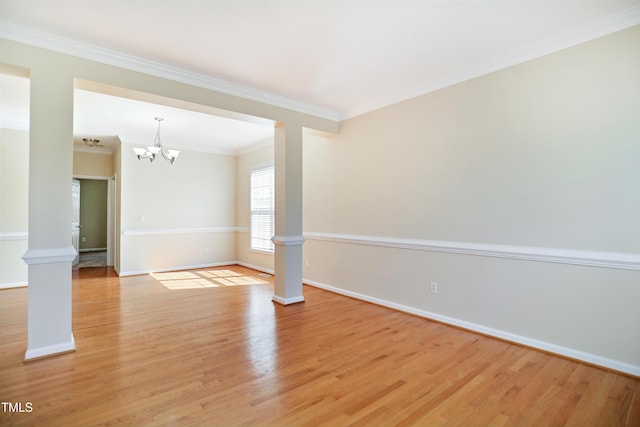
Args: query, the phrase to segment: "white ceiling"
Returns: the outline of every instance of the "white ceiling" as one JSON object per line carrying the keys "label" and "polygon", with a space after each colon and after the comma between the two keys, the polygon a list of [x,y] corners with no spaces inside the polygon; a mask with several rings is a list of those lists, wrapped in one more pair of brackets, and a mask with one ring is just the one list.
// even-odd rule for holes
{"label": "white ceiling", "polygon": [[[640,23],[640,0],[626,1],[603,0],[439,1],[206,1],[164,1],[0,0],[0,36],[9,39],[140,68],[157,75],[168,72],[183,80],[195,79],[219,90],[339,120],[502,68]],[[179,138],[186,139],[185,147],[209,146],[224,151],[234,151],[265,138],[265,127],[245,126],[239,131],[201,113],[184,113],[84,91],[77,91],[77,132],[100,135],[117,132],[124,141],[146,144],[155,132],[154,115],[164,115],[163,142],[168,146]],[[233,138],[248,132],[244,142]]]}
{"label": "white ceiling", "polygon": [[[157,124],[154,117],[162,117],[161,130],[162,144],[167,148],[229,154],[235,154],[251,147],[271,143],[273,136],[273,125],[267,121],[254,120],[253,122],[231,118],[224,112],[200,106],[186,106],[182,108],[166,105],[166,102],[146,102],[89,90],[75,89],[74,98],[74,148],[81,150],[99,152],[111,152],[116,148],[120,141],[141,146],[152,145],[157,131]],[[9,129],[29,130],[29,79],[0,72],[0,126]],[[102,148],[90,148],[81,140],[85,138],[99,139]]]}

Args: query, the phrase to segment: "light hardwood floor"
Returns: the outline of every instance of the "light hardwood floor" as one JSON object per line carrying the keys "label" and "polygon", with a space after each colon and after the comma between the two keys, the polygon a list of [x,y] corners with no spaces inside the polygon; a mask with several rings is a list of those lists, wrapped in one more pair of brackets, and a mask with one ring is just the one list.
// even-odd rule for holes
{"label": "light hardwood floor", "polygon": [[313,426],[432,426],[449,425],[472,426],[640,426],[640,380],[447,326],[310,287],[304,287],[306,302],[285,307],[272,303],[271,278],[245,268],[231,267],[119,278],[106,268],[84,269],[73,273],[73,326],[77,352],[23,364],[26,345],[27,289],[0,290],[0,401],[33,404],[32,413],[0,413],[0,425],[85,426],[100,424],[230,426],[234,425]]}

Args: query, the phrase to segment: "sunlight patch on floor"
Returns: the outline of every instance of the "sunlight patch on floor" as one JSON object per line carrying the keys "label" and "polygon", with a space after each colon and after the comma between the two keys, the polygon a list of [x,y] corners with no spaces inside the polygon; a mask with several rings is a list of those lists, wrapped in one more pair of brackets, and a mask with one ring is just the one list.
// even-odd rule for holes
{"label": "sunlight patch on floor", "polygon": [[191,271],[178,271],[174,272],[154,273],[149,274],[155,279],[158,280],[175,280],[196,279],[200,277],[200,276]]}
{"label": "sunlight patch on floor", "polygon": [[193,289],[202,288],[217,287],[221,285],[216,284],[204,279],[192,279],[190,280],[161,280],[160,282],[167,288],[171,290],[182,289]]}
{"label": "sunlight patch on floor", "polygon": [[170,272],[162,273],[153,273],[150,275],[169,290],[192,289],[238,286],[260,285],[269,284],[269,282],[250,275],[240,273],[229,270],[203,270],[199,271]]}

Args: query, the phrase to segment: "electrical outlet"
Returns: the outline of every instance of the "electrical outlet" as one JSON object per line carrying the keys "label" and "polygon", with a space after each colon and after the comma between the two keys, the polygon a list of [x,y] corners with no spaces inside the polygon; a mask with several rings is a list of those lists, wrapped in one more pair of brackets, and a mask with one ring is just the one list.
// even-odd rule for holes
{"label": "electrical outlet", "polygon": [[305,263],[306,267],[310,267],[310,262],[309,258],[306,258]]}
{"label": "electrical outlet", "polygon": [[437,282],[431,282],[430,285],[430,292],[433,294],[438,294],[438,286]]}

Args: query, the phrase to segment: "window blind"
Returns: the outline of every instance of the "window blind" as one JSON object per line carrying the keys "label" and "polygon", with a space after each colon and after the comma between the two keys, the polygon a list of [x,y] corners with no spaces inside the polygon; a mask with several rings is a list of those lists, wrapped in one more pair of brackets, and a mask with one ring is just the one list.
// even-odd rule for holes
{"label": "window blind", "polygon": [[274,251],[274,246],[271,240],[274,234],[274,212],[275,208],[274,199],[274,166],[251,170],[251,249],[272,252]]}

